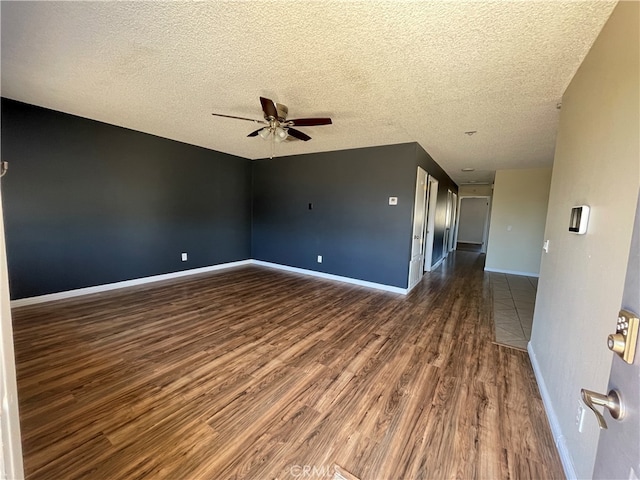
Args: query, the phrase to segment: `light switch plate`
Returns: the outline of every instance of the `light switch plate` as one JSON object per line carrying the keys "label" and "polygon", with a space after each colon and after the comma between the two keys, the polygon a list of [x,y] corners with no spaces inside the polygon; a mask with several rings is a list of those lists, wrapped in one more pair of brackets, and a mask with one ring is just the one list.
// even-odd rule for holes
{"label": "light switch plate", "polygon": [[389,205],[397,205],[398,203],[398,198],[396,197],[389,197]]}

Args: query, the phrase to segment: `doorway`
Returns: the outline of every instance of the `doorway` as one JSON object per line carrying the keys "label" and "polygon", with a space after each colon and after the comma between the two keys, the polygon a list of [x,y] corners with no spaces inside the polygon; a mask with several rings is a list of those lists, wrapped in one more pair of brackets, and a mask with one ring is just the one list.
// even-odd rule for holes
{"label": "doorway", "polygon": [[477,249],[482,253],[486,253],[491,196],[470,196],[468,197],[460,197],[460,202],[458,220],[458,224],[455,241],[456,245],[475,250]]}
{"label": "doorway", "polygon": [[427,196],[427,219],[425,241],[426,246],[425,250],[423,271],[429,272],[432,270],[433,258],[433,249],[435,233],[435,218],[437,203],[439,181],[431,176],[428,177]]}
{"label": "doorway", "polygon": [[424,262],[425,244],[425,222],[427,189],[427,174],[425,170],[418,166],[417,173],[413,220],[411,258],[410,262],[409,271],[408,289],[410,290],[421,280],[423,273],[422,266]]}
{"label": "doorway", "polygon": [[445,221],[445,227],[443,239],[443,259],[447,257],[449,253],[454,249],[455,243],[455,229],[457,205],[457,194],[453,193],[449,188],[447,192],[447,197]]}
{"label": "doorway", "polygon": [[456,242],[458,222],[458,215],[457,217],[458,209],[458,196],[456,193],[452,193],[452,208],[450,218],[451,227],[450,231],[448,251],[450,252],[454,250],[456,246]]}

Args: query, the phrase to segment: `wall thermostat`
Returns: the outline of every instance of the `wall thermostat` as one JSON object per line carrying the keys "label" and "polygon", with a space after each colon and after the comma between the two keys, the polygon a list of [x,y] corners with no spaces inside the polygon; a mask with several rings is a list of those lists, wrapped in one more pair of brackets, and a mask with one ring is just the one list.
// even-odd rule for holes
{"label": "wall thermostat", "polygon": [[589,217],[590,207],[586,205],[572,207],[570,220],[569,231],[573,233],[580,234],[585,234],[587,230],[588,221]]}

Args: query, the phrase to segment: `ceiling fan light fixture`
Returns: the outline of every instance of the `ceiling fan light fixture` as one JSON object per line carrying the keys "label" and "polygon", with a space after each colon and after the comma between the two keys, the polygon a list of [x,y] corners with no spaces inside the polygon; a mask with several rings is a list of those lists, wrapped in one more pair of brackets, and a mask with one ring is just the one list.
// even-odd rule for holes
{"label": "ceiling fan light fixture", "polygon": [[261,130],[260,131],[258,134],[261,138],[265,139],[265,140],[269,138],[271,131],[271,129],[267,127],[266,127]]}
{"label": "ceiling fan light fixture", "polygon": [[275,138],[276,142],[280,143],[286,139],[288,135],[287,130],[279,126],[275,128],[274,133]]}
{"label": "ceiling fan light fixture", "polygon": [[249,118],[217,113],[212,113],[212,115],[220,117],[249,121],[265,125],[264,127],[253,131],[246,136],[251,137],[259,136],[265,140],[272,140],[271,144],[280,143],[290,138],[305,141],[311,140],[311,137],[293,127],[309,127],[333,124],[331,118],[326,117],[310,118],[300,118],[287,120],[288,108],[286,105],[275,103],[270,99],[264,97],[260,97],[260,101],[264,120],[257,120]]}

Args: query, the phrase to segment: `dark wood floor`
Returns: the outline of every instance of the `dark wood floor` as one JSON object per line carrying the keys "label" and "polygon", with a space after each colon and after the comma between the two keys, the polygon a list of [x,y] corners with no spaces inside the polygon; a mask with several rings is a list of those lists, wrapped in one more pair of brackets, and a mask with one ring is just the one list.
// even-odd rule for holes
{"label": "dark wood floor", "polygon": [[482,244],[468,243],[462,242],[458,242],[456,245],[456,249],[462,251],[464,251],[480,253],[482,249]]}
{"label": "dark wood floor", "polygon": [[25,469],[28,479],[108,479],[143,478],[190,479],[263,479],[326,478],[335,464],[362,480],[472,478],[494,479],[563,478],[527,354],[493,344],[490,285],[482,269],[483,255],[457,251],[444,266],[428,275],[410,295],[403,296],[251,266],[165,283],[161,283],[13,310]]}

